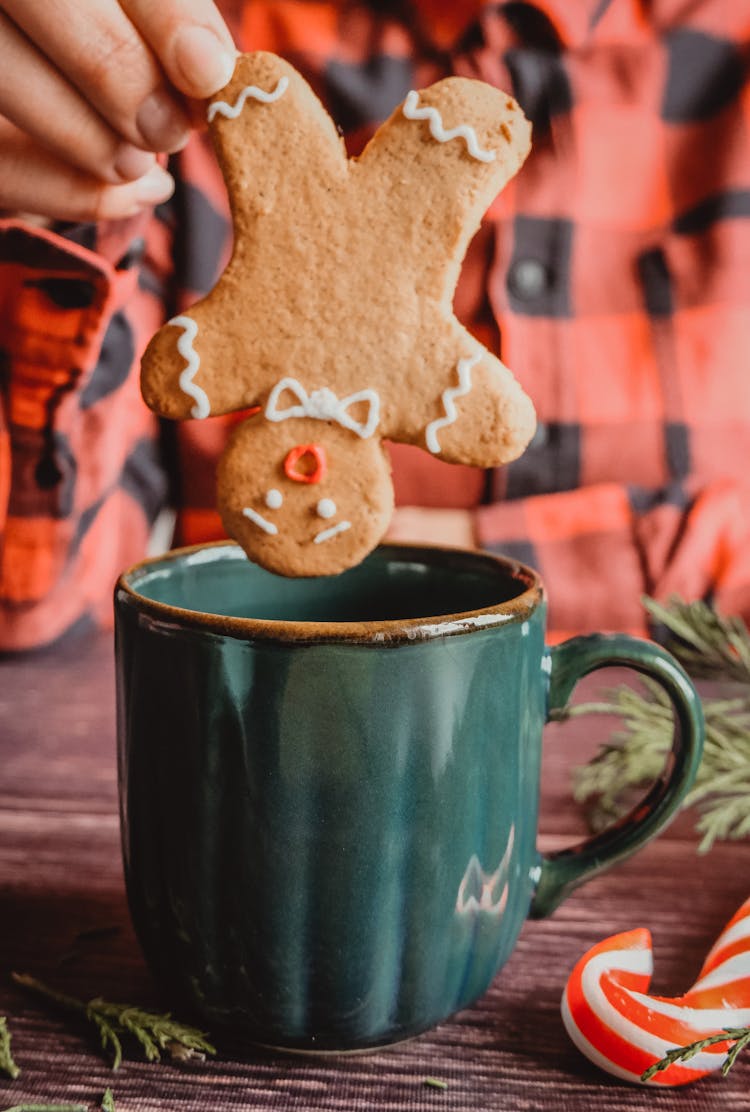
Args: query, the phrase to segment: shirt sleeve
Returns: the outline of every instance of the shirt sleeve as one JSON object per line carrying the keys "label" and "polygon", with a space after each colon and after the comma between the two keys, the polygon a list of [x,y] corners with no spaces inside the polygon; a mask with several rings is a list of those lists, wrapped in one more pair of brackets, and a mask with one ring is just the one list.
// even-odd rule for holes
{"label": "shirt sleeve", "polygon": [[50,230],[15,220],[0,220],[0,650],[21,650],[50,642],[78,623],[112,625],[112,589],[119,573],[145,555],[153,523],[168,498],[177,510],[196,501],[212,506],[214,463],[232,420],[220,418],[161,426],[142,400],[139,381],[140,358],[150,338],[167,319],[178,314],[212,288],[230,253],[231,235],[223,181],[206,133],[195,133],[185,149],[169,161],[177,187],[171,201],[132,219],[96,225],[62,225]]}
{"label": "shirt sleeve", "polygon": [[84,228],[53,231],[11,220],[0,221],[0,599],[0,649],[17,650],[49,642],[81,619],[108,624],[111,612],[111,590],[118,571],[144,554],[151,523],[165,496],[166,486],[157,446],[157,424],[140,397],[137,366],[142,346],[163,318],[162,288],[170,254],[164,242],[167,233],[157,219],[140,218],[111,229]]}
{"label": "shirt sleeve", "polygon": [[694,493],[681,485],[648,494],[613,482],[482,506],[474,512],[477,544],[482,548],[514,558],[540,571],[548,597],[550,639],[556,641],[581,632],[623,631],[643,636],[649,632],[642,600],[644,594],[664,600],[673,595],[710,600],[720,611],[750,619],[750,486],[736,479],[717,480]]}

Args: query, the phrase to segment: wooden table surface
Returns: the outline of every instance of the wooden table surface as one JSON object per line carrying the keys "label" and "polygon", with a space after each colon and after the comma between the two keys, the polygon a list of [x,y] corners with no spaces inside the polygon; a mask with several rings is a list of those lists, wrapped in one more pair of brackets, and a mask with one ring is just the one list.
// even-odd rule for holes
{"label": "wooden table surface", "polygon": [[[0,1108],[29,1103],[76,1101],[98,1109],[105,1087],[112,1087],[118,1111],[157,1109],[424,1110],[616,1110],[653,1108],[663,1112],[750,1108],[750,1068],[742,1061],[726,1079],[712,1077],[685,1088],[655,1092],[614,1081],[590,1065],[570,1043],[560,1020],[559,999],[568,974],[580,954],[606,935],[638,926],[651,928],[657,966],[652,990],[673,995],[688,989],[716,935],[750,891],[750,841],[720,845],[702,858],[687,814],[635,858],[578,891],[547,920],[527,923],[511,960],[478,1004],[416,1040],[373,1054],[319,1059],[272,1055],[219,1035],[216,1060],[148,1064],[132,1048],[120,1070],[113,1074],[87,1027],[68,1021],[11,983],[10,971],[28,972],[69,993],[164,1008],[140,955],[128,918],[121,868],[116,796],[112,638],[101,634],[74,636],[50,650],[0,660],[0,1014],[8,1016],[20,1078],[0,1080]],[[581,815],[570,794],[570,766],[586,759],[602,738],[602,722],[583,719],[547,729],[542,797],[542,847],[564,846],[584,833]],[[425,1086],[427,1076],[447,1082],[445,1090]]]}

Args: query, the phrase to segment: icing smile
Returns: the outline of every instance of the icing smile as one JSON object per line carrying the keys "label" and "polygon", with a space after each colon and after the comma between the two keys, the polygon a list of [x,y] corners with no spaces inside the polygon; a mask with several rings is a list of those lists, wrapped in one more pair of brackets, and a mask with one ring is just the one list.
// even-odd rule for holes
{"label": "icing smile", "polygon": [[314,540],[314,544],[320,544],[350,529],[352,523],[344,520],[335,525],[328,528],[315,535]]}
{"label": "icing smile", "polygon": [[[352,524],[349,521],[343,520],[337,524],[329,527],[316,534],[313,539],[313,543],[318,544],[322,543],[350,529]],[[335,516],[337,509],[336,503],[330,498],[322,498],[318,503],[316,509],[317,515],[323,519],[329,519]]]}
{"label": "icing smile", "polygon": [[[242,511],[244,517],[251,521],[260,529],[270,536],[275,536],[279,534],[278,526],[269,520],[258,511],[250,507],[244,507]],[[313,536],[312,540],[313,544],[321,544],[351,529],[351,521],[343,520],[335,524],[327,527]],[[335,516],[338,511],[336,504],[330,497],[324,497],[319,500],[316,506],[316,515],[324,520],[328,520]],[[266,506],[271,510],[279,509],[284,501],[283,496],[279,490],[272,488],[266,492],[264,501]]]}

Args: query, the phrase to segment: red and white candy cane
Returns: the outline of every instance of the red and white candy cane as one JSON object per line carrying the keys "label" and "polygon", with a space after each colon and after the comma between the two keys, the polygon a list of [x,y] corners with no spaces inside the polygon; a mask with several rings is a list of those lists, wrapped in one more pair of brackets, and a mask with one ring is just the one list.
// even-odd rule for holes
{"label": "red and white candy cane", "polygon": [[[653,971],[651,936],[647,929],[638,929],[613,936],[592,947],[578,962],[570,975],[562,1000],[562,1019],[573,1042],[592,1062],[616,1077],[641,1083],[641,1074],[672,1049],[720,1033],[723,1029],[750,1025],[750,898],[731,919],[709,953],[692,988],[683,996],[671,998],[647,995]],[[685,1063],[675,1063],[655,1074],[647,1084],[673,1086],[691,1082],[721,1067],[730,1046],[722,1042],[702,1051]]]}

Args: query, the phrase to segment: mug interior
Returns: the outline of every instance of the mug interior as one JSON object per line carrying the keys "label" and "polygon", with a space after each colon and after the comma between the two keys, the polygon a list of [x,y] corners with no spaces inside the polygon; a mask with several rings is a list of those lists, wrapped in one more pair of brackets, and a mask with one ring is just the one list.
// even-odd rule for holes
{"label": "mug interior", "polygon": [[178,550],[136,566],[122,576],[120,584],[128,593],[156,606],[207,617],[211,615],[239,621],[340,624],[421,622],[429,618],[460,616],[479,611],[505,611],[510,618],[532,609],[541,588],[534,572],[516,562],[489,555],[453,549],[390,545],[380,546],[358,566],[332,577],[296,578],[278,576],[250,562],[235,543],[220,543],[197,548]]}

